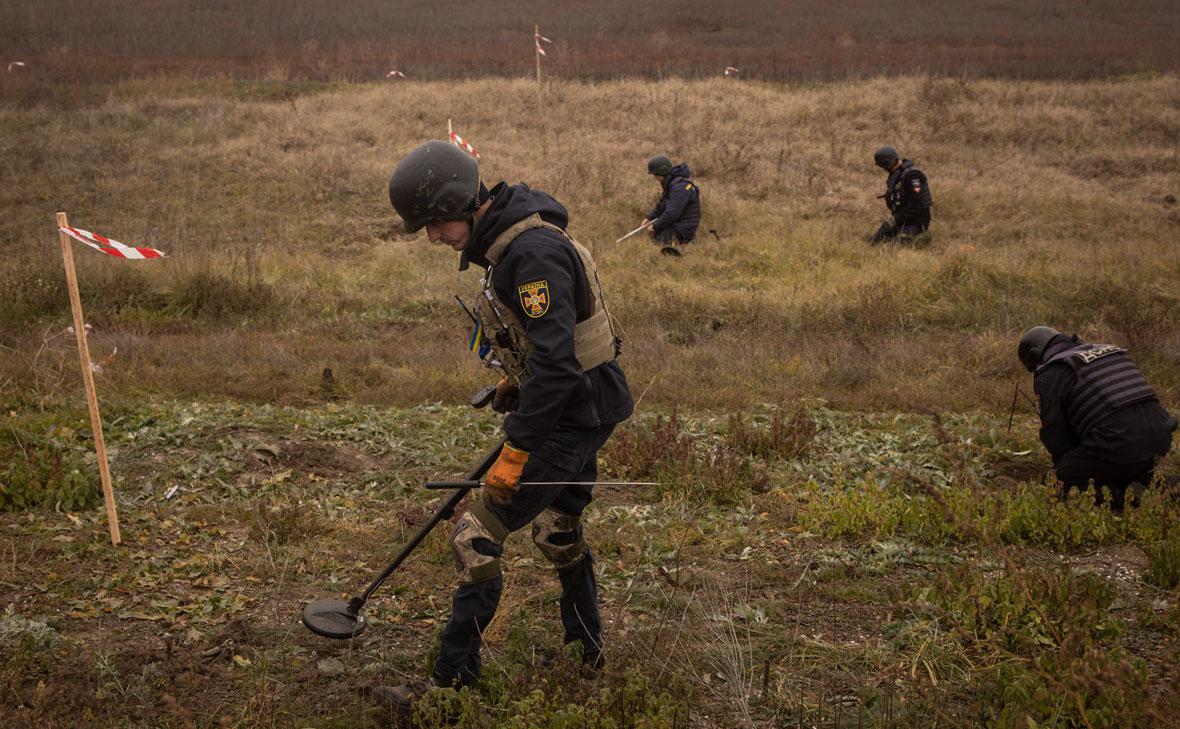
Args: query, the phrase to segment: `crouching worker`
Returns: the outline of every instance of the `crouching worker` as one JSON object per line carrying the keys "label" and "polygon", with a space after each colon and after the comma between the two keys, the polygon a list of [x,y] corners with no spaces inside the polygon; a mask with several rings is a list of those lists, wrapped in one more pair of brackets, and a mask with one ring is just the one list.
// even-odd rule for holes
{"label": "crouching worker", "polygon": [[648,214],[644,222],[648,224],[653,242],[662,245],[661,251],[675,256],[680,254],[678,246],[694,241],[701,217],[700,190],[694,181],[687,163],[674,164],[666,155],[656,155],[648,161],[648,173],[656,179],[660,186],[661,194],[657,204]]}
{"label": "crouching worker", "polygon": [[881,225],[869,241],[875,245],[882,243],[925,245],[930,242],[929,228],[931,220],[932,197],[926,175],[908,159],[903,160],[892,146],[884,146],[874,152],[874,163],[888,174],[886,190],[882,197],[891,214],[891,219]]}
{"label": "crouching worker", "polygon": [[1040,438],[1052,457],[1058,480],[1063,484],[1063,495],[1074,487],[1083,491],[1094,484],[1096,504],[1103,501],[1102,486],[1110,490],[1112,511],[1122,511],[1128,488],[1134,486],[1129,501],[1133,507],[1138,504],[1138,489],[1149,486],[1160,458],[1168,452],[1177,421],[1163,409],[1156,394],[1122,347],[1088,343],[1046,326],[1029,328],[1018,344],[1018,356],[1025,367],[1034,374],[1034,388],[1040,403]]}
{"label": "crouching worker", "polygon": [[[592,485],[597,479],[597,454],[617,424],[632,414],[633,400],[617,358],[619,346],[591,253],[568,236],[568,211],[547,193],[501,182],[489,190],[482,184],[476,159],[444,141],[430,141],[415,148],[397,165],[389,184],[390,201],[410,233],[424,228],[429,240],[460,252],[460,270],[472,262],[486,270],[473,314],[480,322],[477,345],[503,375],[493,407],[508,412],[503,422],[508,441],[486,475],[483,492],[459,518],[450,538],[459,578],[431,681],[434,686],[463,687],[479,680],[481,638],[495,614],[503,587],[500,559],[507,536],[531,524],[532,539],[556,571],[561,586],[560,611],[565,643],[579,643],[583,661],[594,669],[601,665],[602,635],[593,558],[579,519],[592,497]],[[374,689],[374,700],[396,710],[409,711],[425,687],[396,686]],[[527,482],[583,482],[574,486],[527,486]]]}

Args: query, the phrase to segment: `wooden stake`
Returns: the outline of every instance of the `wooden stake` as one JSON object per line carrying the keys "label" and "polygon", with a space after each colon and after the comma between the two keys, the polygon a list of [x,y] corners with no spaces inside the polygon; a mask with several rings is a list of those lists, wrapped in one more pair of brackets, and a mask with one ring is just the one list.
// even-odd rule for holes
{"label": "wooden stake", "polygon": [[56,218],[68,286],[82,374],[86,390],[89,411],[103,490],[111,541],[113,545],[119,545],[121,541],[117,512],[109,471],[101,420],[93,377],[92,365],[88,345],[70,237],[59,229],[68,226],[67,213],[57,212]]}
{"label": "wooden stake", "polygon": [[542,86],[541,65],[540,40],[539,25],[535,25],[535,32],[534,36],[536,65],[537,93],[537,98],[538,106],[541,106],[541,90]]}
{"label": "wooden stake", "polygon": [[454,144],[453,133],[452,119],[448,117],[448,142]]}

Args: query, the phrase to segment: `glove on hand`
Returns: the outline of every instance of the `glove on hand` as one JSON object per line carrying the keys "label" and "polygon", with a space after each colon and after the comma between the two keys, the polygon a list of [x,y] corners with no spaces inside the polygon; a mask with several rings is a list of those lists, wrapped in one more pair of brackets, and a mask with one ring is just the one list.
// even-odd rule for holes
{"label": "glove on hand", "polygon": [[498,458],[487,473],[484,488],[485,493],[494,503],[502,505],[510,502],[513,494],[517,489],[523,469],[529,458],[529,454],[516,448],[506,441]]}
{"label": "glove on hand", "polygon": [[501,379],[495,389],[495,394],[491,404],[493,411],[500,413],[508,413],[513,411],[519,406],[519,387],[512,385],[505,379]]}

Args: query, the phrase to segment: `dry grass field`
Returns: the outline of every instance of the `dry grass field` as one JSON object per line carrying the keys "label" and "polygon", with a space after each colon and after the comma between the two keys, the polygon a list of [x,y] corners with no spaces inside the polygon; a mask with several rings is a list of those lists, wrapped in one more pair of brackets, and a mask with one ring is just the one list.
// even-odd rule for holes
{"label": "dry grass field", "polygon": [[[1037,322],[1127,346],[1173,412],[1180,403],[1180,79],[1170,74],[1083,81],[976,80],[918,75],[802,85],[722,80],[553,81],[542,92],[523,79],[450,80],[393,85],[289,78],[163,76],[68,87],[47,83],[0,106],[0,291],[0,405],[0,714],[14,726],[369,727],[381,720],[361,697],[367,686],[423,673],[444,617],[453,573],[442,527],[372,604],[365,639],[340,646],[309,635],[296,621],[303,600],[358,591],[434,507],[420,481],[463,471],[495,437],[496,418],[457,406],[489,378],[464,350],[465,320],[451,295],[475,289],[476,272],[456,272],[454,254],[399,231],[384,192],[391,166],[418,141],[445,135],[447,118],[480,149],[487,179],[524,180],[566,202],[575,236],[596,251],[613,309],[626,331],[624,364],[642,403],[603,455],[606,475],[659,480],[656,490],[605,489],[588,517],[611,644],[603,677],[583,679],[557,646],[554,585],[523,538],[510,541],[505,603],[488,636],[488,677],[451,706],[470,727],[1166,727],[1180,711],[1180,499],[1162,483],[1128,516],[1051,495],[1032,411],[1024,400],[1007,428],[1015,382],[1031,388],[1014,355],[1019,332]],[[64,208],[79,227],[169,252],[166,260],[122,263],[82,248],[76,251],[124,522],[125,547],[109,547],[94,494],[93,468],[52,214]],[[612,242],[639,222],[657,193],[644,161],[658,150],[690,162],[705,193],[703,235],[681,260],[663,257],[646,241]],[[865,240],[883,215],[872,149],[888,141],[928,171],[935,200],[934,244],[921,250],[868,247]],[[446,707],[435,704],[419,725],[437,727]]]}
{"label": "dry grass field", "polygon": [[546,60],[547,72],[563,78],[676,77],[718,76],[726,66],[738,66],[746,77],[767,80],[816,81],[893,74],[947,74],[958,77],[1085,78],[1154,71],[1173,71],[1180,67],[1180,14],[1170,0],[1050,0],[974,2],[967,0],[847,0],[843,2],[785,2],[757,0],[728,5],[702,0],[663,3],[616,0],[582,3],[529,0],[512,3],[417,3],[364,0],[333,4],[309,0],[262,0],[246,3],[173,0],[165,4],[124,0],[43,0],[0,4],[0,61],[25,60],[29,87],[0,84],[0,94],[53,93],[51,84],[104,81],[164,71],[293,79],[342,80],[377,79],[393,66],[418,79],[526,75],[532,70],[532,29],[537,23],[556,43]]}
{"label": "dry grass field", "polygon": [[[65,207],[76,225],[168,251],[167,260],[124,265],[81,250],[83,291],[100,357],[119,351],[102,380],[109,395],[226,396],[292,404],[322,401],[320,373],[330,366],[342,395],[384,405],[459,401],[485,377],[460,346],[467,322],[450,296],[476,287],[476,273],[457,274],[452,254],[400,233],[383,191],[392,165],[418,141],[445,135],[447,116],[482,151],[487,179],[526,180],[568,204],[574,235],[595,248],[611,285],[612,306],[626,327],[628,370],[652,403],[734,408],[807,396],[863,408],[934,410],[1004,408],[1022,371],[1012,352],[1020,331],[1036,322],[1128,344],[1168,402],[1177,401],[1180,252],[1176,249],[1180,81],[1166,76],[1139,80],[1069,83],[892,79],[803,88],[717,81],[561,83],[546,88],[545,109],[538,114],[533,85],[518,80],[404,86],[138,81],[110,86],[102,103],[77,111],[11,107],[0,112],[5,180],[0,234],[8,251],[0,276],[9,303],[0,315],[0,382],[11,391],[51,395],[76,386],[75,357],[58,333],[69,320],[50,214]],[[613,241],[640,221],[658,192],[643,165],[658,150],[691,163],[705,191],[706,215],[700,242],[684,260],[666,261],[638,237],[616,246]],[[933,248],[921,251],[868,248],[863,241],[882,216],[882,175],[871,164],[871,149],[892,142],[928,169],[936,201]]]}

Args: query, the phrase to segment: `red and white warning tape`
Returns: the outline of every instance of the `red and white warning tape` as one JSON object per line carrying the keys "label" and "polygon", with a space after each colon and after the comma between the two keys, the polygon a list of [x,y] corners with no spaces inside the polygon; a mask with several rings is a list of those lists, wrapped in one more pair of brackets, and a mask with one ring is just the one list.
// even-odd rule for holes
{"label": "red and white warning tape", "polygon": [[729,66],[724,69],[724,76],[735,76],[740,73],[740,69],[735,67]]}
{"label": "red and white warning tape", "polygon": [[552,40],[536,32],[535,37],[535,44],[537,53],[541,55],[547,55],[542,45],[542,42],[553,44]]}
{"label": "red and white warning tape", "polygon": [[468,153],[478,160],[481,157],[474,147],[453,131],[450,134],[450,141],[454,144]]}
{"label": "red and white warning tape", "polygon": [[14,68],[22,68],[26,66],[26,63],[23,61],[13,61],[8,63],[8,67],[7,68],[8,72],[12,72]]}
{"label": "red and white warning tape", "polygon": [[125,259],[144,259],[161,257],[165,255],[162,251],[148,247],[142,247],[128,246],[122,243],[88,231],[68,226],[59,229],[72,238],[106,254]]}
{"label": "red and white warning tape", "polygon": [[386,73],[386,78],[391,78],[398,77],[396,78],[406,79],[406,75],[402,72],[396,69],[392,69]]}

